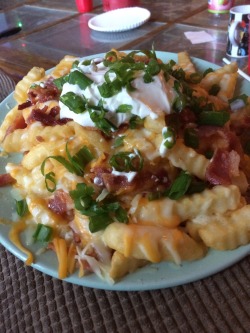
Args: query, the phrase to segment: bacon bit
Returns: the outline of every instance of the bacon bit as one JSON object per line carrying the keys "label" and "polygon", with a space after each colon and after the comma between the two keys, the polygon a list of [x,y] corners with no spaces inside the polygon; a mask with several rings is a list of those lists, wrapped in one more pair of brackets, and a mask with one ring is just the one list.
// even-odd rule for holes
{"label": "bacon bit", "polygon": [[115,194],[127,193],[131,192],[135,190],[136,184],[135,180],[128,182],[127,177],[123,176],[117,176],[110,173],[105,173],[103,174],[102,175],[102,179],[105,186],[110,193],[117,193]]}
{"label": "bacon bit", "polygon": [[72,210],[68,208],[72,204],[72,200],[68,193],[67,193],[62,190],[57,190],[54,195],[54,197],[49,199],[48,204],[48,208],[58,215],[62,216],[62,217],[68,219],[66,220],[71,220],[72,218],[73,211]]}
{"label": "bacon bit", "polygon": [[18,105],[18,110],[22,110],[26,108],[31,106],[32,105],[31,101],[27,100],[29,101],[27,101],[23,103]]}
{"label": "bacon bit", "polygon": [[184,125],[192,123],[196,123],[197,119],[196,115],[195,114],[191,109],[187,108],[186,108],[180,112],[179,117],[181,124]]}
{"label": "bacon bit", "polygon": [[229,152],[223,149],[217,149],[206,171],[206,178],[211,184],[216,185],[228,185],[232,184],[231,177],[240,175],[239,174],[239,168],[240,158],[239,154],[235,151],[233,151]]}
{"label": "bacon bit", "polygon": [[39,142],[44,142],[44,138],[41,136],[36,136],[36,140]]}
{"label": "bacon bit", "polygon": [[47,101],[54,100],[58,100],[59,98],[60,93],[58,89],[54,84],[51,77],[44,83],[44,87],[39,86],[41,85],[36,85],[36,86],[29,89],[28,93],[28,97],[31,102],[33,105],[37,103],[38,102],[42,103]]}
{"label": "bacon bit", "polygon": [[9,174],[7,173],[5,174],[1,174],[0,177],[0,187],[6,186],[9,185],[13,184],[17,181]]}
{"label": "bacon bit", "polygon": [[59,107],[55,107],[51,109],[52,111],[51,113],[47,114],[44,109],[36,109],[32,110],[32,111],[28,119],[27,118],[27,123],[30,124],[36,121],[37,121],[41,122],[44,126],[48,126],[63,125],[72,120],[73,119],[66,118],[60,119],[56,119],[55,117],[59,112]]}
{"label": "bacon bit", "polygon": [[21,114],[17,116],[13,122],[8,128],[6,131],[5,137],[4,138],[15,131],[15,130],[19,129],[23,129],[27,127],[27,125],[24,119],[22,114]]}
{"label": "bacon bit", "polygon": [[223,149],[229,151],[235,150],[240,156],[244,155],[240,140],[235,134],[235,133],[225,128],[223,128],[215,126],[200,126],[198,130],[198,133],[200,141],[200,147],[199,152],[204,152],[208,149],[212,149],[214,150],[219,149]]}

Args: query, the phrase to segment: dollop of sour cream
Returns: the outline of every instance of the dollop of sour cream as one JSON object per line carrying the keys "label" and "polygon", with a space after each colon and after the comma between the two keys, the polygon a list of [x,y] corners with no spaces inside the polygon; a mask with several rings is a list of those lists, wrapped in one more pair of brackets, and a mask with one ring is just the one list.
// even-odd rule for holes
{"label": "dollop of sour cream", "polygon": [[[149,83],[145,83],[143,79],[144,71],[137,71],[131,85],[135,88],[133,91],[129,91],[124,87],[114,96],[107,98],[103,98],[100,94],[98,87],[105,82],[104,75],[110,68],[105,67],[101,59],[93,59],[90,65],[79,64],[77,68],[79,70],[92,80],[94,82],[83,91],[77,84],[64,83],[61,95],[72,92],[79,96],[84,96],[91,105],[97,105],[102,100],[104,109],[108,110],[104,117],[118,127],[123,123],[129,121],[131,114],[136,115],[142,118],[149,116],[153,119],[156,119],[160,114],[164,113],[168,114],[171,113],[171,106],[176,94],[173,88],[174,80],[171,76],[167,82],[165,79],[163,73],[153,76],[153,81]],[[95,125],[91,119],[88,111],[78,114],[73,112],[63,103],[59,100],[60,112],[60,118],[70,118],[81,125],[94,127]],[[115,111],[123,104],[126,104],[132,107],[131,113],[120,113]],[[110,78],[111,80],[115,78],[115,73],[110,73]]]}

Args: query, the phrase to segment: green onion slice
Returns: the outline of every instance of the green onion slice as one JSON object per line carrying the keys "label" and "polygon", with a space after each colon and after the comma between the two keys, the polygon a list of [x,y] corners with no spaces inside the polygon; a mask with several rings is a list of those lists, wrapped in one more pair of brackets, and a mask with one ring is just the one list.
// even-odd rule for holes
{"label": "green onion slice", "polygon": [[178,176],[172,184],[170,188],[169,190],[168,188],[167,195],[168,197],[173,200],[176,200],[182,197],[187,191],[191,182],[192,178],[192,176],[188,173],[184,171],[181,171],[180,175]]}
{"label": "green onion slice", "polygon": [[44,225],[39,223],[33,235],[33,237],[36,242],[40,242],[45,243],[49,241],[50,241],[53,231],[53,230],[50,226]]}
{"label": "green onion slice", "polygon": [[207,125],[220,126],[220,127],[224,126],[226,122],[230,119],[230,114],[226,111],[202,111],[198,116],[198,121],[199,125]]}
{"label": "green onion slice", "polygon": [[82,112],[86,111],[86,104],[87,102],[84,96],[82,96],[82,97],[72,92],[67,92],[67,93],[61,96],[60,97],[60,101],[64,104],[72,111],[77,114],[84,113]]}
{"label": "green onion slice", "polygon": [[75,207],[80,213],[89,217],[89,230],[93,233],[106,228],[111,222],[117,221],[123,223],[128,223],[128,218],[126,210],[117,202],[112,202],[105,200],[105,199],[99,202],[95,201],[93,197],[94,195],[94,190],[91,186],[87,186],[84,182],[76,185],[76,189],[70,192],[70,196],[74,201]]}
{"label": "green onion slice", "polygon": [[219,93],[220,89],[220,86],[217,84],[213,84],[210,89],[209,92],[209,94],[215,96]]}
{"label": "green onion slice", "polygon": [[186,128],[184,131],[184,142],[186,146],[196,149],[199,147],[199,140],[197,130],[194,128]]}
{"label": "green onion slice", "polygon": [[123,146],[123,144],[125,136],[124,135],[122,136],[115,137],[117,138],[115,139],[113,147],[115,148]]}
{"label": "green onion slice", "polygon": [[74,84],[79,86],[80,88],[84,90],[93,83],[93,81],[83,73],[81,71],[75,70],[71,72],[68,77],[68,81],[70,84]]}
{"label": "green onion slice", "polygon": [[55,160],[61,164],[70,172],[75,174],[79,176],[83,176],[84,170],[84,169],[89,162],[93,159],[93,156],[88,147],[85,146],[78,151],[74,156],[71,156],[68,150],[68,142],[66,145],[66,153],[69,160],[68,160],[62,156],[52,156],[52,155],[45,158],[41,166],[41,172],[44,177],[45,175],[45,181],[46,187],[49,192],[54,192],[56,188],[56,182],[55,173],[51,171],[51,172],[45,174],[45,167],[46,161],[50,159],[54,159]]}
{"label": "green onion slice", "polygon": [[143,159],[139,151],[135,149],[134,152],[120,152],[114,155],[110,158],[109,164],[116,170],[122,172],[138,171],[142,170],[143,166]]}
{"label": "green onion slice", "polygon": [[15,200],[16,206],[16,210],[17,214],[21,217],[25,216],[28,212],[28,207],[27,203],[25,199],[22,200],[16,201]]}
{"label": "green onion slice", "polygon": [[175,145],[176,141],[176,135],[174,129],[168,126],[163,128],[162,133],[164,140],[164,146],[169,149],[170,149]]}

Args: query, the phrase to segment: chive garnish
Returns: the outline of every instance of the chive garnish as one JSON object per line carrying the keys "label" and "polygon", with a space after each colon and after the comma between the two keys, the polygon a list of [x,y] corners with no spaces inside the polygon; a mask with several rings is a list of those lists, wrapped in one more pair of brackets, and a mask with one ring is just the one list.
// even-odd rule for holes
{"label": "chive garnish", "polygon": [[71,84],[75,84],[79,86],[80,88],[84,90],[94,82],[83,73],[77,70],[74,70],[74,71],[70,73],[68,77],[67,82]]}
{"label": "chive garnish", "polygon": [[90,186],[83,183],[78,183],[75,190],[70,191],[70,196],[74,201],[75,207],[80,213],[89,217],[89,230],[93,233],[106,228],[110,224],[116,221],[123,223],[128,223],[128,218],[126,210],[121,206],[119,202],[112,202],[105,200],[98,202],[94,200],[94,189]]}
{"label": "chive garnish", "polygon": [[134,152],[120,152],[116,154],[113,155],[110,159],[109,164],[116,170],[122,172],[138,171],[142,170],[143,166],[143,159],[139,151],[135,149]]}
{"label": "chive garnish", "polygon": [[46,173],[45,172],[45,165],[48,159],[53,159],[55,160],[64,166],[68,171],[75,174],[79,176],[83,176],[84,170],[84,169],[89,162],[93,159],[93,156],[88,147],[84,146],[73,156],[71,156],[68,150],[68,142],[66,145],[66,152],[68,159],[68,160],[62,156],[52,156],[52,155],[45,158],[41,166],[41,172],[44,177],[45,175],[45,181],[46,187],[49,192],[54,192],[56,188],[56,181],[55,174],[53,171]]}
{"label": "chive garnish", "polygon": [[226,111],[202,111],[198,116],[198,121],[199,125],[205,125],[220,126],[220,127],[224,126],[226,122],[230,119],[230,114]]}
{"label": "chive garnish", "polygon": [[86,111],[86,99],[82,96],[76,95],[75,93],[71,92],[67,92],[67,93],[61,96],[60,97],[60,101],[64,104],[72,111],[77,114],[84,113],[82,112]]}
{"label": "chive garnish", "polygon": [[44,225],[39,223],[33,235],[35,242],[40,242],[44,243],[48,242],[51,238],[53,230],[50,226]]}
{"label": "chive garnish", "polygon": [[17,214],[21,217],[25,216],[28,212],[28,207],[27,203],[25,199],[21,200],[18,201],[18,200],[15,201],[16,205],[16,210]]}
{"label": "chive garnish", "polygon": [[180,198],[186,193],[188,189],[190,184],[191,184],[192,176],[188,173],[184,171],[181,171],[181,172],[179,175],[172,184],[170,188],[167,191],[167,195],[170,199],[175,200],[179,199]]}
{"label": "chive garnish", "polygon": [[215,96],[219,93],[220,89],[220,86],[217,84],[213,84],[209,90],[209,94]]}
{"label": "chive garnish", "polygon": [[196,149],[199,147],[199,140],[197,130],[194,128],[186,128],[184,131],[184,142],[186,146]]}

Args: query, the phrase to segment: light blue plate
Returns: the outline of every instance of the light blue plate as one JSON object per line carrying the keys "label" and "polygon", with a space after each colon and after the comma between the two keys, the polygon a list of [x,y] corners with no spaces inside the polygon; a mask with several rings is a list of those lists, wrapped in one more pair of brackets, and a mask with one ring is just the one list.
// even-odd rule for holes
{"label": "light blue plate", "polygon": [[[249,254],[250,254],[250,244],[231,251],[218,251],[210,250],[205,258],[197,261],[184,263],[180,266],[169,263],[152,264],[138,270],[112,285],[106,282],[101,280],[93,274],[80,278],[75,274],[64,281],[88,287],[110,290],[132,291],[137,290],[150,290],[171,287],[196,281],[209,276],[222,270],[234,264]],[[44,273],[57,278],[57,260],[55,255],[51,250],[36,257],[36,262],[31,266]],[[4,218],[11,218],[14,211],[14,203],[10,193],[10,188],[0,188],[0,216]],[[0,241],[3,246],[17,257],[23,261],[26,261],[26,256],[10,242],[8,235],[10,227],[0,224]],[[0,105],[0,122],[2,122],[6,114],[15,104],[12,93]],[[203,71],[210,67],[214,69],[218,68],[218,66],[196,58],[192,59],[198,70]],[[10,161],[17,161],[21,156],[16,155],[5,158],[0,158],[0,172],[4,174],[6,163]],[[239,84],[237,88],[237,93],[248,93],[250,90],[250,83],[244,80],[239,79]],[[157,52],[158,57],[165,61],[172,59],[177,61],[177,55],[173,53]],[[34,245],[29,247],[34,253],[36,249]],[[100,57],[104,54],[99,54],[92,57]]]}

